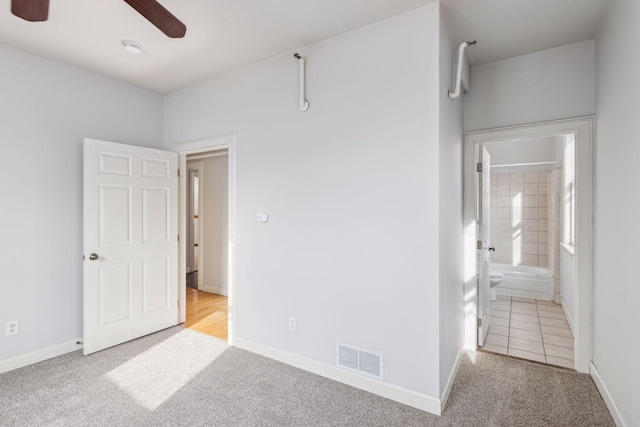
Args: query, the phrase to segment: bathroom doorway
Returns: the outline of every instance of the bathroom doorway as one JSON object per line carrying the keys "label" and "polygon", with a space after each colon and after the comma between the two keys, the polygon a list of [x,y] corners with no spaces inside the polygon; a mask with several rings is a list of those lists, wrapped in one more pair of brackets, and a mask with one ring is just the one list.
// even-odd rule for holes
{"label": "bathroom doorway", "polygon": [[482,146],[490,157],[489,174],[484,174],[489,180],[489,202],[481,215],[489,217],[487,231],[489,249],[483,253],[489,256],[490,298],[486,307],[491,313],[484,328],[486,336],[479,335],[479,349],[573,369],[574,365],[573,310],[572,288],[562,286],[563,283],[573,283],[573,277],[562,277],[562,269],[567,276],[573,269],[573,256],[572,243],[560,236],[565,224],[569,227],[574,222],[571,209],[566,217],[562,216],[561,201],[570,199],[563,194],[563,182],[567,181],[567,189],[574,180],[564,173],[573,163],[573,134],[486,143]]}
{"label": "bathroom doorway", "polygon": [[590,359],[589,344],[590,250],[591,162],[590,155],[592,118],[587,118],[468,133],[465,137],[465,194],[466,278],[465,299],[467,318],[466,346],[562,367],[588,372]]}

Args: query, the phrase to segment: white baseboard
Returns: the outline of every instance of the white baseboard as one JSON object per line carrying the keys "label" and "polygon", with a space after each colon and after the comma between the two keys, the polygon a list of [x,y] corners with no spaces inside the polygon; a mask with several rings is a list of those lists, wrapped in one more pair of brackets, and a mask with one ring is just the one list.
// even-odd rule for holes
{"label": "white baseboard", "polygon": [[453,366],[448,378],[443,391],[442,391],[440,400],[441,404],[441,411],[443,411],[445,407],[451,391],[454,382],[457,375],[460,364],[465,353],[465,349],[461,347],[457,355]]}
{"label": "white baseboard", "polygon": [[624,420],[619,410],[595,366],[592,362],[590,365],[590,374],[606,405],[617,427],[626,427],[627,425]]}
{"label": "white baseboard", "polygon": [[440,416],[443,406],[440,399],[402,388],[319,362],[243,338],[235,337],[234,345],[240,348],[278,361],[295,367],[330,379],[389,399]]}
{"label": "white baseboard", "polygon": [[561,298],[560,302],[566,319],[569,325],[571,331],[574,336],[575,336],[573,319],[570,314],[568,309],[565,304],[564,300]]}
{"label": "white baseboard", "polygon": [[22,355],[0,361],[0,374],[6,372],[17,369],[65,354],[71,352],[82,349],[82,344],[78,344],[76,343],[82,339],[76,339],[64,343],[52,346],[46,348]]}
{"label": "white baseboard", "polygon": [[205,292],[213,293],[225,296],[228,296],[228,289],[223,288],[216,286],[204,285],[204,284],[198,289]]}

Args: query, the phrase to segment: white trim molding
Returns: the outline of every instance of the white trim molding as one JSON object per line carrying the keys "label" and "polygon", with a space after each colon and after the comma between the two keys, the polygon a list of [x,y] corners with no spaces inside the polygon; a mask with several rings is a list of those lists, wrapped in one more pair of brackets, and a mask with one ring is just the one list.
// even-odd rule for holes
{"label": "white trim molding", "polygon": [[617,427],[628,427],[624,420],[608,389],[604,383],[597,369],[592,362],[590,365],[590,374],[606,405]]}
{"label": "white trim molding", "polygon": [[240,337],[236,337],[234,345],[237,347],[289,365],[327,378],[392,400],[433,414],[440,415],[444,406],[440,399],[412,391],[343,369],[322,363],[297,355]]}
{"label": "white trim molding", "polygon": [[170,150],[181,153],[192,154],[206,152],[226,148],[225,146],[231,144],[235,144],[236,138],[236,133],[234,132],[208,138],[178,143],[171,145]]}
{"label": "white trim molding", "polygon": [[476,161],[478,149],[487,143],[511,141],[569,134],[575,134],[576,196],[576,232],[574,269],[575,273],[575,309],[574,326],[576,371],[588,374],[591,360],[591,280],[592,214],[593,158],[592,154],[594,125],[594,116],[584,117],[469,132],[465,132],[464,153],[464,245],[465,285],[464,289],[465,319],[465,347],[472,350],[477,349],[477,330],[476,233]]}
{"label": "white trim molding", "polygon": [[564,314],[570,329],[573,335],[574,334],[575,336],[574,324],[573,319],[570,314],[568,309],[564,301],[565,300],[561,298],[560,302]]}
{"label": "white trim molding", "polygon": [[206,284],[199,287],[199,290],[215,294],[226,296],[228,296],[228,290],[219,286],[215,286],[207,285]]}
{"label": "white trim molding", "polygon": [[41,349],[22,355],[0,361],[0,374],[27,366],[69,353],[74,351],[81,350],[84,346],[80,344],[81,338]]}

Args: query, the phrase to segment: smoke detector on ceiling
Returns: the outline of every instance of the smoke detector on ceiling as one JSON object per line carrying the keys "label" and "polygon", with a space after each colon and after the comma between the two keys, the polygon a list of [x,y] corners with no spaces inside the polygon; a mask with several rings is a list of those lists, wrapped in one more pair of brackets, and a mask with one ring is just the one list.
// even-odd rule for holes
{"label": "smoke detector on ceiling", "polygon": [[138,55],[142,53],[142,46],[137,43],[132,41],[124,40],[122,42],[123,47],[125,51],[131,54],[136,54]]}

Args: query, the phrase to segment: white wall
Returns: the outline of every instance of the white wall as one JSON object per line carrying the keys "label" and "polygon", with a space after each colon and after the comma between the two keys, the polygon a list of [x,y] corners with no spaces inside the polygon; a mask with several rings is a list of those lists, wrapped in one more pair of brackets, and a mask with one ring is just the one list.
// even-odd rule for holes
{"label": "white wall", "polygon": [[640,88],[640,59],[635,48],[640,42],[640,2],[633,0],[615,0],[611,5],[596,42],[597,52],[597,135],[595,151],[595,197],[593,273],[593,361],[628,426],[640,425],[640,407],[638,403],[636,388],[640,381],[640,364],[638,358],[640,343],[636,338],[639,316],[640,290],[637,267],[640,254],[637,242],[640,231],[640,201],[636,186],[640,181],[638,131]]}
{"label": "white wall", "polygon": [[[436,398],[439,394],[438,297],[439,246],[434,240],[438,233],[439,85],[439,4],[435,4],[298,50],[307,60],[309,111],[301,112],[298,107],[298,65],[291,52],[219,78],[212,79],[165,97],[165,145],[237,131],[237,224],[240,242],[237,247],[237,332],[240,337],[334,366],[336,341],[385,354],[385,382]],[[266,212],[271,216],[267,224],[256,223],[256,212]],[[288,331],[288,316],[297,316],[297,332]]]}
{"label": "white wall", "polygon": [[471,68],[471,91],[464,97],[464,127],[466,131],[483,129],[591,115],[595,110],[595,72],[594,45],[592,41],[587,41],[492,63]]}
{"label": "white wall", "polygon": [[459,98],[452,101],[448,101],[447,92],[453,85],[452,70],[457,50],[447,24],[446,16],[441,15],[440,26],[440,88],[438,98],[440,103],[439,188],[439,273],[440,287],[439,291],[440,329],[440,390],[442,394],[464,340],[463,285],[463,170],[463,116],[463,100]]}
{"label": "white wall", "polygon": [[226,295],[228,294],[227,258],[228,246],[228,155],[209,158],[203,160],[203,170],[201,176],[203,192],[201,196],[202,209],[200,219],[203,234],[202,249],[199,270],[203,277],[201,290]]}
{"label": "white wall", "polygon": [[0,332],[0,360],[82,337],[82,138],[87,137],[153,147],[162,146],[162,99],[159,95],[26,53],[0,44],[0,140],[3,150],[0,162],[3,207],[0,211],[0,221],[3,225],[0,252],[0,326],[4,329],[5,321],[16,320],[20,321],[20,335],[8,337]]}

